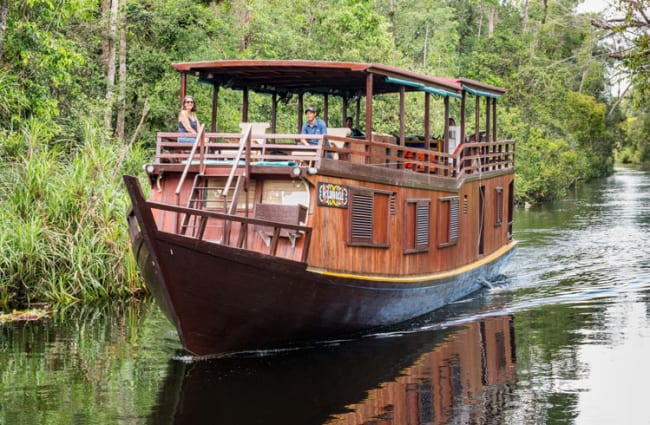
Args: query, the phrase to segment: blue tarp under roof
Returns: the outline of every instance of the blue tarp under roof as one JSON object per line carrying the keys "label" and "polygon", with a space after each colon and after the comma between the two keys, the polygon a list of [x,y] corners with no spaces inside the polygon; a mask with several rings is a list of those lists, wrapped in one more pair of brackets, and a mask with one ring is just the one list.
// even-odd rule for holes
{"label": "blue tarp under roof", "polygon": [[462,86],[463,90],[464,90],[473,95],[478,96],[484,97],[497,98],[501,97],[501,94],[497,93],[488,92],[474,89],[468,86],[463,84]]}
{"label": "blue tarp under roof", "polygon": [[413,87],[423,91],[444,97],[450,97],[459,98],[463,97],[460,94],[445,90],[431,87],[424,84],[406,80],[390,77],[386,77],[385,81],[388,83],[397,84]]}

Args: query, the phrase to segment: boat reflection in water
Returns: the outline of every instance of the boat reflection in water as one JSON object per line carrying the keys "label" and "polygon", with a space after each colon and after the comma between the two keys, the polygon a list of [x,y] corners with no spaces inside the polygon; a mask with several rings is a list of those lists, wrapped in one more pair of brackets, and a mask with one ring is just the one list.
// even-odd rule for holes
{"label": "boat reflection in water", "polygon": [[158,404],[151,418],[152,423],[187,424],[324,424],[444,424],[453,419],[456,423],[495,423],[503,413],[511,394],[510,387],[515,381],[515,346],[513,321],[510,315],[486,318],[449,329],[380,336],[264,356],[228,358],[188,363],[177,360],[170,361],[168,376],[158,396]]}

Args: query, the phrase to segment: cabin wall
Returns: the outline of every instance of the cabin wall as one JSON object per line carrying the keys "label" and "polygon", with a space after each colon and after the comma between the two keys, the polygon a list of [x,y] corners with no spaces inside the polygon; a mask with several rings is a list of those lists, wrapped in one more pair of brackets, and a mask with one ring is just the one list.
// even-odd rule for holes
{"label": "cabin wall", "polygon": [[[499,176],[465,182],[457,193],[400,187],[316,175],[310,178],[311,202],[307,225],[313,228],[308,261],[310,266],[335,272],[359,274],[371,276],[381,275],[392,276],[424,274],[450,270],[466,265],[494,252],[508,242],[507,210],[510,185],[513,174]],[[385,207],[376,216],[380,229],[374,234],[385,234],[387,239],[384,247],[350,246],[348,240],[350,216],[349,209],[321,206],[316,203],[318,182],[337,184],[342,186],[370,189],[395,194],[391,215]],[[429,222],[429,242],[427,251],[405,253],[407,240],[414,240],[406,228],[406,202],[430,199]],[[458,196],[458,241],[447,246],[439,245],[449,224],[449,218],[446,214],[440,215],[440,200]],[[179,176],[171,173],[152,186],[151,195],[153,201],[173,204],[177,203],[175,192]],[[293,247],[288,238],[280,238],[277,255],[294,260],[301,260],[304,238],[297,239]],[[160,229],[169,232],[175,232],[182,219],[174,212],[153,211]],[[245,248],[269,254],[269,247],[254,225],[248,229]],[[224,225],[210,220],[203,239],[215,241],[224,241]],[[483,213],[483,253],[479,254],[479,218],[482,186],[485,195]],[[188,176],[180,193],[179,205],[185,206],[190,195],[193,176]],[[501,189],[501,225],[496,225],[497,187]],[[241,229],[238,223],[233,223],[230,234],[230,245],[238,240]],[[259,201],[259,194],[250,194]]]}
{"label": "cabin wall", "polygon": [[[512,174],[488,179],[478,180],[464,184],[458,193],[454,193],[402,187],[397,192],[394,186],[346,180],[329,177],[314,179],[314,192],[318,181],[346,186],[357,186],[377,190],[395,192],[395,215],[388,215],[388,247],[349,246],[348,241],[349,209],[319,206],[313,201],[308,224],[314,229],[308,262],[311,266],[332,271],[357,273],[371,275],[405,275],[431,273],[453,269],[470,263],[488,255],[507,243],[507,197]],[[405,242],[409,238],[405,232],[406,200],[431,199],[429,234],[429,249],[425,252],[405,253]],[[443,247],[439,246],[439,199],[459,195],[459,235],[457,243]],[[479,256],[479,218],[480,186],[484,186],[483,254]],[[503,220],[500,226],[495,226],[496,214],[496,187],[501,187],[503,199],[501,216]],[[442,227],[448,226],[448,217],[442,217]]]}
{"label": "cabin wall", "polygon": [[[177,205],[175,193],[176,188],[180,179],[180,174],[169,174],[151,187],[151,201]],[[247,230],[244,246],[247,249],[263,253],[270,253],[271,249],[267,233],[259,226],[251,225]],[[305,243],[304,237],[297,238],[292,246],[291,239],[280,236],[276,252],[277,256],[301,262],[303,248]],[[160,230],[172,233],[176,233],[183,217],[174,212],[154,210],[154,217]],[[209,241],[216,241],[224,245],[224,221],[209,219],[202,239]],[[188,175],[180,191],[178,205],[186,206],[191,194],[194,175]],[[233,246],[237,243],[242,229],[240,224],[232,221],[227,245]],[[250,193],[252,205],[260,201],[260,193]],[[187,237],[193,237],[193,231],[195,224],[192,220],[186,233]],[[248,213],[253,217],[253,210]],[[267,235],[267,240],[264,239],[263,234]],[[240,210],[239,215],[245,215]]]}

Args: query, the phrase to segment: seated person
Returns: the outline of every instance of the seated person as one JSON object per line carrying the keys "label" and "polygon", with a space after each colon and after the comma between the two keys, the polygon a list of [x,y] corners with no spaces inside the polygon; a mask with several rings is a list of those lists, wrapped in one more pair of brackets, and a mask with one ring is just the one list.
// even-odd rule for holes
{"label": "seated person", "polygon": [[178,133],[186,133],[194,137],[179,137],[178,142],[194,143],[196,139],[199,125],[198,119],[196,115],[197,108],[194,99],[190,96],[185,96],[182,107],[178,116]]}
{"label": "seated person", "polygon": [[350,133],[349,136],[352,137],[365,137],[365,134],[362,132],[357,128],[353,127],[353,118],[349,116],[348,116],[345,121],[345,126],[350,129]]}
{"label": "seated person", "polygon": [[[316,112],[314,107],[308,106],[305,110],[307,121],[303,126],[301,130],[301,134],[322,135],[327,134],[327,127],[324,121],[316,117]],[[306,146],[319,144],[319,139],[304,139],[304,138],[299,141]],[[329,147],[331,146],[328,140],[324,139],[325,146]],[[328,152],[327,157],[329,158],[331,157],[331,153]]]}

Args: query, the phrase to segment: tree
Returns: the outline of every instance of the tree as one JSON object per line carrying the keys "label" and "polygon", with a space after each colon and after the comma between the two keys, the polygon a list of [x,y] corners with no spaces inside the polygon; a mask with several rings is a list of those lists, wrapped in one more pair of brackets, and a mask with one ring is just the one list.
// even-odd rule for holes
{"label": "tree", "polygon": [[650,92],[650,0],[617,0],[612,17],[598,17],[591,20],[593,26],[606,31],[606,37],[610,40],[609,49],[610,47],[609,57],[621,62],[628,71],[627,77],[637,86],[645,102],[649,101]]}
{"label": "tree", "polygon": [[[104,126],[107,133],[110,133],[111,127],[112,110],[114,93],[114,89],[116,69],[116,62],[117,48],[116,44],[117,36],[117,26],[119,10],[119,0],[111,0],[109,9],[103,11],[109,23],[108,30],[106,35],[107,41],[105,44],[107,51],[105,52],[107,57],[106,80],[106,102],[107,104],[104,115]],[[107,6],[108,1],[104,1],[102,6]]]}

